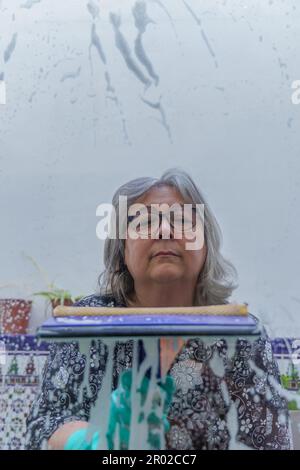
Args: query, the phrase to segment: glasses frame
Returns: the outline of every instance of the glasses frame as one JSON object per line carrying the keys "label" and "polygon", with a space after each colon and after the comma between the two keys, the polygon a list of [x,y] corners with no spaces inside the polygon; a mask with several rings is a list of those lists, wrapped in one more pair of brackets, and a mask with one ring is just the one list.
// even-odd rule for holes
{"label": "glasses frame", "polygon": [[[166,214],[160,210],[159,211],[155,210],[154,211],[159,218],[158,228],[155,227],[155,231],[156,232],[152,233],[151,228],[152,228],[151,219],[151,212],[153,212],[153,208],[150,206],[146,206],[148,210],[148,230],[144,232],[136,232],[140,235],[146,236],[152,236],[159,231],[162,222],[162,218],[165,217],[167,218],[169,225],[172,230],[173,234],[181,234],[181,239],[184,234],[192,232],[196,226],[198,221],[196,216],[196,221],[189,229],[185,229],[184,216],[184,206],[181,204],[182,210],[181,212],[182,216],[181,230],[176,230],[175,223],[171,220],[169,220],[169,215],[173,213],[174,216],[174,211],[167,212]],[[129,227],[130,223],[140,215],[140,210],[139,214],[131,215],[127,215],[127,228]],[[190,203],[191,209],[197,213],[198,213],[197,205]],[[149,226],[149,218],[150,220],[150,229]]]}

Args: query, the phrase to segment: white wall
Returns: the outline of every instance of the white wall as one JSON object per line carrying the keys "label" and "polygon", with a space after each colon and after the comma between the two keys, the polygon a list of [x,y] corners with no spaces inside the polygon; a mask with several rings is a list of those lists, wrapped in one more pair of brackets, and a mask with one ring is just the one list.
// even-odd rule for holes
{"label": "white wall", "polygon": [[[291,102],[293,80],[300,80],[300,4],[295,0],[222,0],[149,0],[144,2],[150,20],[142,37],[145,54],[154,69],[152,75],[135,54],[134,43],[138,35],[132,11],[135,0],[94,0],[87,9],[87,0],[1,0],[0,5],[0,79],[3,72],[7,91],[7,104],[0,106],[0,285],[15,284],[0,290],[0,296],[27,296],[45,286],[43,280],[23,253],[33,256],[59,286],[70,289],[74,294],[88,294],[94,291],[98,274],[102,268],[102,243],[96,237],[96,206],[102,202],[109,202],[117,187],[131,178],[145,175],[156,176],[170,166],[180,166],[189,171],[204,192],[222,227],[224,238],[223,252],[238,268],[240,288],[235,292],[234,301],[247,301],[252,312],[264,318],[272,335],[300,335],[300,257],[299,253],[300,151],[300,107]],[[110,13],[120,15],[121,23],[119,30],[126,42],[134,73],[126,63],[116,40],[116,32],[110,19]],[[33,330],[45,317],[43,303],[35,301],[31,326]],[[103,58],[91,39],[93,21],[100,44]],[[143,102],[161,103],[165,122],[160,111]],[[109,91],[105,73],[115,91]]]}

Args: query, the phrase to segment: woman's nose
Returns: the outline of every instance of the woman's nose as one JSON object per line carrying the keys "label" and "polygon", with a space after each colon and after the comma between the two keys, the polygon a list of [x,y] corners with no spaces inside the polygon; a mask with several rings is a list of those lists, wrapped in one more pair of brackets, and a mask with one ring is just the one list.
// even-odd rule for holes
{"label": "woman's nose", "polygon": [[171,226],[170,222],[167,217],[163,216],[160,214],[159,233],[159,239],[170,239],[174,238],[173,230]]}

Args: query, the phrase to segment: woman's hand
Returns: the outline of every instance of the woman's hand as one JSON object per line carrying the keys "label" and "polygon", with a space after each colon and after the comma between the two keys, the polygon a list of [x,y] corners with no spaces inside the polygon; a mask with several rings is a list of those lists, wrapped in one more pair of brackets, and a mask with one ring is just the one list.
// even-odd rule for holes
{"label": "woman's hand", "polygon": [[61,426],[55,431],[51,437],[48,442],[48,450],[64,450],[66,444],[69,438],[72,434],[80,429],[87,428],[89,422],[83,421],[75,421],[66,423]]}

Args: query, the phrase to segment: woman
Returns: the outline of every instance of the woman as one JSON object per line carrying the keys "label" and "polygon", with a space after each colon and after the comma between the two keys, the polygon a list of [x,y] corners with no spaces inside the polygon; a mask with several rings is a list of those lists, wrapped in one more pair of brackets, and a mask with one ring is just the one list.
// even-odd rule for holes
{"label": "woman", "polygon": [[[198,338],[181,343],[176,357],[170,358],[166,352],[164,367],[177,386],[167,417],[170,427],[166,434],[166,448],[171,449],[225,449],[236,446],[258,449],[289,449],[291,445],[289,435],[287,405],[285,399],[280,396],[272,379],[280,383],[278,367],[273,358],[270,341],[264,331],[259,338],[251,343],[241,337],[237,342],[234,357],[227,357],[227,343],[221,339],[207,346]],[[175,227],[164,217],[160,220],[157,237],[106,239],[104,258],[105,269],[99,279],[100,293],[83,298],[77,305],[82,306],[160,307],[226,304],[235,286],[232,280],[236,273],[234,268],[220,253],[221,234],[217,223],[203,196],[187,173],[177,169],[169,169],[158,179],[145,177],[136,179],[120,187],[113,197],[113,205],[119,215],[119,195],[127,196],[128,206],[137,203],[150,207],[154,204],[204,204],[205,217],[204,226],[204,242],[201,247],[191,250],[186,249],[187,233],[183,233],[182,239],[175,237]],[[106,350],[100,340],[91,349],[88,364],[75,343],[52,346],[44,375],[41,390],[28,418],[28,448],[33,449],[48,446],[55,449],[63,449],[74,432],[87,426],[91,410],[101,387],[101,371],[105,368]],[[114,353],[113,390],[117,387],[120,373],[132,366],[132,341],[117,342]],[[89,366],[90,394],[85,390],[82,402],[77,399],[85,368]],[[210,361],[215,354],[223,361],[224,378],[215,373]],[[228,428],[228,412],[236,418],[234,436]],[[229,399],[224,396],[223,384],[227,385]],[[102,359],[96,363],[93,359],[95,352]]]}

